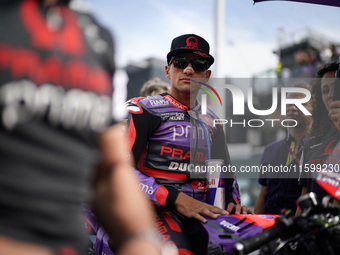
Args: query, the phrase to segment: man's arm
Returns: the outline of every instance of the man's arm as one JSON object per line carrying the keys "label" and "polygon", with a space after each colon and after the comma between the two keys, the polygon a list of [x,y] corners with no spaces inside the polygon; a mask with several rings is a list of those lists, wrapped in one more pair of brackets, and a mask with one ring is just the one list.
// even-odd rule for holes
{"label": "man's arm", "polygon": [[[156,203],[157,206],[163,206],[169,210],[174,209],[183,215],[189,218],[194,218],[206,223],[206,219],[202,216],[209,216],[216,219],[217,214],[226,214],[227,212],[222,209],[194,199],[189,196],[170,187],[161,185],[156,183],[155,178],[144,175],[143,173],[139,171],[138,166],[136,166],[136,173],[141,184],[139,185],[145,185],[149,191],[151,186],[153,192],[144,192],[148,198]],[[157,128],[160,124],[161,119],[160,118],[149,113],[140,106],[138,102],[129,100],[129,105],[131,110],[129,116],[127,129],[129,144],[129,148],[132,152],[137,165],[144,149],[146,145],[147,140]],[[140,187],[145,190],[144,186]],[[139,108],[139,111],[135,110]]]}
{"label": "man's arm", "polygon": [[125,135],[122,126],[118,124],[103,132],[100,138],[100,146],[102,157],[95,184],[95,195],[93,201],[93,209],[100,223],[118,245],[119,249],[119,254],[160,254],[160,246],[143,237],[148,233],[154,233],[153,226],[153,214],[146,198],[138,188],[137,181],[132,172],[132,162],[129,160],[127,146],[125,142]]}
{"label": "man's arm", "polygon": [[149,138],[157,129],[161,123],[161,118],[150,113],[141,106],[138,102],[140,98],[135,98],[128,101],[128,105],[127,109],[129,113],[127,125],[127,132],[128,148],[131,152],[135,161],[135,173],[139,182],[139,186],[146,196],[158,206],[164,206],[167,210],[174,209],[174,204],[179,192],[179,191],[174,188],[158,184],[154,177],[146,176],[141,170],[143,167],[143,153]]}

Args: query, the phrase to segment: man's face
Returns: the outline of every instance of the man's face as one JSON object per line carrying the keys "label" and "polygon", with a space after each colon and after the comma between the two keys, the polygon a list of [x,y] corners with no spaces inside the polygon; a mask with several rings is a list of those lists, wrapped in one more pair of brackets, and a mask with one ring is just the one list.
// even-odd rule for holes
{"label": "man's face", "polygon": [[[307,115],[304,115],[298,107],[294,104],[287,104],[286,111],[286,115],[287,119],[293,119],[297,121],[298,125],[298,126],[305,127],[309,125],[311,121],[311,116]],[[305,94],[301,93],[288,93],[287,96],[287,98],[292,99],[300,99],[305,97]],[[310,113],[312,109],[312,105],[310,100],[309,102],[305,103],[304,106]]]}
{"label": "man's face", "polygon": [[185,65],[180,66],[177,64],[181,64],[185,63],[185,59],[190,60],[188,61],[195,60],[206,60],[201,57],[197,55],[193,54],[182,54],[184,55],[179,55],[175,57],[179,62],[172,61],[170,65],[165,67],[165,74],[167,78],[171,81],[171,87],[170,92],[175,98],[177,97],[179,98],[184,95],[193,95],[193,96],[197,95],[200,85],[194,82],[196,81],[194,80],[202,82],[207,82],[211,74],[211,70],[196,70],[200,68],[197,68],[194,63],[190,63],[184,68]]}
{"label": "man's face", "polygon": [[329,112],[331,108],[330,108],[329,104],[333,101],[334,90],[335,78],[335,71],[333,71],[325,73],[321,80],[321,89],[322,99],[325,106],[328,112]]}

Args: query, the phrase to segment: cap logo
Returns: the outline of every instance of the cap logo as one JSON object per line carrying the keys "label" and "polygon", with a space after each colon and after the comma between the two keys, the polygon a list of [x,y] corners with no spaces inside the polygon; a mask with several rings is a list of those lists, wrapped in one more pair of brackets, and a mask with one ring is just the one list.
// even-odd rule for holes
{"label": "cap logo", "polygon": [[170,50],[167,55],[167,61],[168,65],[171,61],[171,58],[177,55],[184,54],[195,54],[199,56],[208,60],[209,66],[210,67],[214,62],[214,58],[209,53],[210,49],[209,44],[205,39],[197,35],[193,34],[184,34],[173,39],[170,46]]}
{"label": "cap logo", "polygon": [[190,37],[188,37],[186,41],[186,47],[189,48],[198,49],[197,44],[198,46],[198,42],[197,38],[196,38],[192,36]]}

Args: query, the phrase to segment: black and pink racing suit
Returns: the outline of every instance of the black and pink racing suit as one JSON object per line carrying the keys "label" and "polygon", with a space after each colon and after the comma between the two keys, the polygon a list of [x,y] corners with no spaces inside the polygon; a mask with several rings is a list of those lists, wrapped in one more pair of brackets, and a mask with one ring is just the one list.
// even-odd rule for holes
{"label": "black and pink racing suit", "polygon": [[[126,103],[129,114],[127,130],[129,145],[135,159],[137,168],[136,173],[140,182],[140,187],[154,204],[157,210],[174,211],[174,203],[179,193],[182,192],[198,200],[206,202],[207,190],[205,176],[194,174],[197,167],[203,166],[206,159],[223,159],[226,166],[231,163],[223,129],[220,125],[213,126],[213,120],[218,118],[209,108],[206,115],[200,114],[202,108],[198,102],[194,108],[190,109],[178,101],[169,94],[165,93],[160,95],[144,98],[133,98]],[[240,204],[240,197],[237,182],[233,173],[225,177],[225,198],[226,204],[231,203]],[[167,222],[172,230],[171,223]],[[178,242],[174,241],[178,247]]]}

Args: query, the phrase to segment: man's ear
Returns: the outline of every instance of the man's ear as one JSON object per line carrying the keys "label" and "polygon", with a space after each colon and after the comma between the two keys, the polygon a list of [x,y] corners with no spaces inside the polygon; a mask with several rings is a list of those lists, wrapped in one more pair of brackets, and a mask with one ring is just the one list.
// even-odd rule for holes
{"label": "man's ear", "polygon": [[165,74],[166,78],[170,80],[170,66],[166,65],[165,68]]}
{"label": "man's ear", "polygon": [[206,78],[209,79],[211,75],[211,70],[207,70],[206,73]]}

